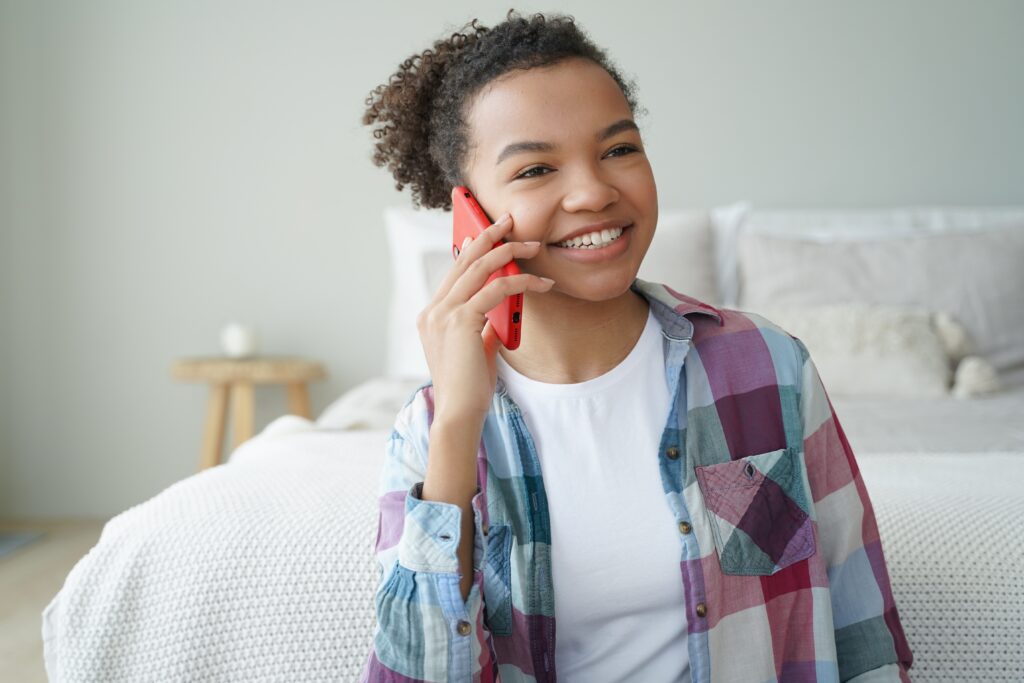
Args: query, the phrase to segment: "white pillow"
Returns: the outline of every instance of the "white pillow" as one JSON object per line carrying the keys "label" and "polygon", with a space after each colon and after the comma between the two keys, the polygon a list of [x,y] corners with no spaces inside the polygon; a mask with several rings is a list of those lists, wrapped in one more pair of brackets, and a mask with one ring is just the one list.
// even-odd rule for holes
{"label": "white pillow", "polygon": [[712,210],[712,225],[714,233],[719,288],[725,308],[739,306],[739,278],[737,245],[740,234],[764,234],[824,242],[890,239],[915,235],[982,231],[1024,226],[1024,207],[991,207],[982,209],[970,207],[918,207],[866,210],[833,210],[754,209],[749,202],[744,201]]}
{"label": "white pillow", "polygon": [[1024,224],[1017,228],[924,234],[894,238],[827,243],[745,232],[739,236],[740,308],[756,311],[769,306],[858,303],[911,307],[948,312],[966,328],[976,353],[1002,373],[1024,365],[1024,305],[1020,302],[1024,286]]}
{"label": "white pillow", "polygon": [[638,277],[644,280],[667,284],[674,289],[713,306],[721,306],[721,297],[717,284],[710,213],[706,210],[673,210],[659,212],[659,217],[653,240],[638,271]]}
{"label": "white pillow", "polygon": [[416,210],[391,206],[383,211],[388,237],[392,287],[389,314],[387,355],[385,373],[388,378],[410,380],[426,380],[430,375],[416,326],[416,317],[427,305],[453,261],[451,249],[451,213],[437,210]]}
{"label": "white pillow", "polygon": [[710,213],[713,237],[713,246],[717,285],[722,306],[726,308],[736,308],[738,301],[738,269],[736,244],[739,232],[743,227],[752,209],[751,202],[740,201],[733,204],[712,209]]}

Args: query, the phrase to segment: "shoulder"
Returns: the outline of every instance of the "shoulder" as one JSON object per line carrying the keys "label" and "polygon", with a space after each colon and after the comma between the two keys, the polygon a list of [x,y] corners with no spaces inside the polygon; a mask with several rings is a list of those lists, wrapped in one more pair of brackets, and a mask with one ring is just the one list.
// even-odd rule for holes
{"label": "shoulder", "polygon": [[393,432],[405,438],[416,437],[424,438],[429,431],[430,424],[433,420],[434,408],[434,392],[432,380],[427,380],[414,390],[405,401],[396,416]]}
{"label": "shoulder", "polygon": [[700,325],[695,328],[694,343],[705,365],[711,364],[709,371],[732,374],[739,372],[744,372],[762,376],[762,383],[769,378],[766,371],[773,370],[778,384],[799,384],[803,371],[803,367],[809,356],[806,348],[800,340],[774,321],[757,312],[725,308],[718,308],[722,321],[722,325]]}
{"label": "shoulder", "polygon": [[402,411],[421,409],[428,409],[432,414],[433,410],[433,384],[430,378],[413,390],[406,400],[402,407]]}

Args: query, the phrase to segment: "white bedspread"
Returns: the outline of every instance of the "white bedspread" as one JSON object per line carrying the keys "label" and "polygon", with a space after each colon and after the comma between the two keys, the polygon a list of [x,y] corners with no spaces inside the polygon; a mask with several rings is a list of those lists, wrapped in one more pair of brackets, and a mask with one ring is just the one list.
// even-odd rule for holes
{"label": "white bedspread", "polygon": [[[372,553],[377,521],[377,479],[389,430],[337,431],[294,417],[283,417],[236,451],[228,463],[192,476],[110,520],[96,546],[76,566],[42,616],[46,664],[51,681],[348,681],[356,678],[370,645],[374,625],[373,596],[378,574]],[[898,605],[914,656],[913,681],[1024,681],[1024,587],[1020,578],[1024,557],[1024,495],[1024,453],[967,452],[954,454],[873,453],[858,458],[876,513]]]}
{"label": "white bedspread", "polygon": [[1024,386],[1018,385],[1010,389],[988,396],[963,400],[951,397],[920,399],[832,397],[834,409],[856,455],[879,452],[967,453],[976,452],[1024,452]]}

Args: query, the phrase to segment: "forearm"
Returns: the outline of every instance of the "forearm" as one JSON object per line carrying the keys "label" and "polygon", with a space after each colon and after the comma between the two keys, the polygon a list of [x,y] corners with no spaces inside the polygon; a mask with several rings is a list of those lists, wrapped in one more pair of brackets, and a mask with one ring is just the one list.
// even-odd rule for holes
{"label": "forearm", "polygon": [[428,466],[421,492],[421,500],[443,502],[457,505],[461,511],[460,537],[457,552],[461,576],[460,589],[463,601],[467,600],[473,583],[473,561],[475,530],[472,500],[478,491],[476,459],[483,425],[478,425],[472,420],[434,422],[431,427]]}

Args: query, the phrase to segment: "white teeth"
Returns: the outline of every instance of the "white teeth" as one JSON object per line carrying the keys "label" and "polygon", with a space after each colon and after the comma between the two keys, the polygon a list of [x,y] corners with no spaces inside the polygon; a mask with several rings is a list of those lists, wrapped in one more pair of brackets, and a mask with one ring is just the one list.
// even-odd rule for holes
{"label": "white teeth", "polygon": [[617,228],[615,229],[605,230],[586,234],[564,242],[558,243],[556,246],[567,248],[577,248],[590,249],[603,247],[620,237],[623,232],[624,228]]}

